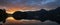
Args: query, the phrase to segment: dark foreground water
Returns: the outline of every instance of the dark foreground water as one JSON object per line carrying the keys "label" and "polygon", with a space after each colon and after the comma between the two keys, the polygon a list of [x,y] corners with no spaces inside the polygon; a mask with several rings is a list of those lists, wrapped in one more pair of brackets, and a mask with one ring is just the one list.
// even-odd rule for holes
{"label": "dark foreground water", "polygon": [[[7,18],[5,23],[2,24],[5,25],[60,25],[60,24],[55,23],[57,22],[53,22],[49,20],[48,20],[44,22],[43,22],[36,20],[23,20],[25,19],[19,20],[15,20],[14,18],[10,17],[11,18]],[[0,24],[2,23],[1,21]]]}

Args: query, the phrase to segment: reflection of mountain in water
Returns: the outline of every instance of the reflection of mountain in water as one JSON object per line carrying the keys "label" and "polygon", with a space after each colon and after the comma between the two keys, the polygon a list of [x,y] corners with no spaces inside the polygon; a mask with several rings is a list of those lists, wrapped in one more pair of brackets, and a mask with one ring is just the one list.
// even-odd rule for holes
{"label": "reflection of mountain in water", "polygon": [[12,21],[11,23],[12,20],[8,21],[10,20],[5,21],[7,22],[2,25],[60,25],[60,24],[58,24],[55,22],[50,21],[48,20],[44,22],[39,21],[35,20],[25,20],[21,19],[23,20],[13,20],[13,23]]}

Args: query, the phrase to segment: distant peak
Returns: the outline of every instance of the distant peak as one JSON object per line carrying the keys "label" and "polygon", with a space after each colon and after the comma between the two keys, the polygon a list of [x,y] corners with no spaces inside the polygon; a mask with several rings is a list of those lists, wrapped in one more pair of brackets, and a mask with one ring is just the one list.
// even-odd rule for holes
{"label": "distant peak", "polygon": [[41,9],[40,11],[47,11],[45,9]]}
{"label": "distant peak", "polygon": [[55,8],[58,9],[60,9],[60,7]]}

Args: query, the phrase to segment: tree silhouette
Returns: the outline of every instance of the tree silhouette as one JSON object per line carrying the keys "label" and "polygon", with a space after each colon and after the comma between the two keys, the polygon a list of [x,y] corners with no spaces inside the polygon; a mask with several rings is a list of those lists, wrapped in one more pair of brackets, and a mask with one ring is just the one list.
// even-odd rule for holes
{"label": "tree silhouette", "polygon": [[6,9],[0,9],[0,23],[2,20],[4,24],[6,19],[7,18],[7,14],[5,10]]}

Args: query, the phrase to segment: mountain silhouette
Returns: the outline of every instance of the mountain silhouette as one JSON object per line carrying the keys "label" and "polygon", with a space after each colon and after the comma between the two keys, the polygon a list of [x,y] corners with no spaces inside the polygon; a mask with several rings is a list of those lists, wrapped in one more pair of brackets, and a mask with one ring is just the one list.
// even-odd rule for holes
{"label": "mountain silhouette", "polygon": [[43,9],[41,9],[38,14],[40,15],[38,15],[40,20],[43,22],[48,19],[46,17],[46,16],[48,12],[49,11],[47,11]]}
{"label": "mountain silhouette", "polygon": [[15,11],[17,12],[13,13],[13,17],[17,20],[24,19],[30,19],[33,20],[31,19],[39,20],[43,22],[43,21],[48,20],[43,16],[46,15],[48,11],[47,11],[43,9],[38,11],[31,11],[25,12]]}
{"label": "mountain silhouette", "polygon": [[5,22],[6,18],[10,16],[14,17],[16,20],[27,19],[31,20],[35,19],[36,20],[41,20],[39,21],[43,22],[47,20],[50,20],[54,22],[56,22],[60,24],[60,7],[57,8],[49,11],[47,11],[44,9],[43,9],[36,11],[25,11],[27,12],[16,11],[12,14],[7,14],[5,9],[0,9],[0,23],[2,20],[4,24]]}
{"label": "mountain silhouette", "polygon": [[49,12],[47,16],[48,20],[55,21],[55,22],[60,23],[60,7],[57,8],[53,10],[47,12]]}
{"label": "mountain silhouette", "polygon": [[21,19],[28,17],[27,16],[26,12],[15,11],[17,12],[13,13],[13,17],[18,20]]}
{"label": "mountain silhouette", "polygon": [[42,9],[38,11],[33,11],[23,12],[17,11],[19,12],[16,11],[13,15],[14,18],[18,20],[23,19],[32,19],[39,20],[43,22],[47,20],[55,21],[56,22],[60,24],[60,7],[57,8],[49,11],[47,11],[43,9]]}

